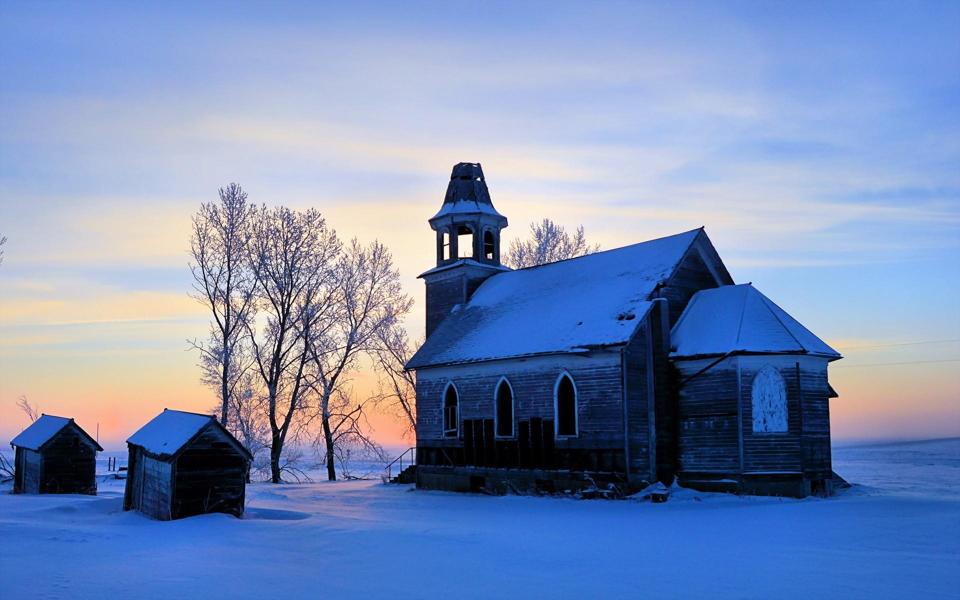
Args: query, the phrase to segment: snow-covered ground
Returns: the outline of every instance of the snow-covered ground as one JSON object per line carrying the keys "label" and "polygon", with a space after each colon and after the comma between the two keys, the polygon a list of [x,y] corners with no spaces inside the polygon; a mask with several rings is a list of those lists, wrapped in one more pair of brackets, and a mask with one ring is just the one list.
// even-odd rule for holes
{"label": "snow-covered ground", "polygon": [[0,492],[0,598],[307,598],[574,597],[882,598],[887,597],[957,598],[960,593],[960,439],[930,442],[835,448],[835,469],[859,486],[831,499],[786,500],[679,492],[663,505],[637,501],[580,501],[562,498],[496,497],[420,491],[373,481],[249,486],[246,518],[210,515],[172,522],[157,522],[121,510],[122,481],[103,482],[98,497],[10,495],[8,484]]}

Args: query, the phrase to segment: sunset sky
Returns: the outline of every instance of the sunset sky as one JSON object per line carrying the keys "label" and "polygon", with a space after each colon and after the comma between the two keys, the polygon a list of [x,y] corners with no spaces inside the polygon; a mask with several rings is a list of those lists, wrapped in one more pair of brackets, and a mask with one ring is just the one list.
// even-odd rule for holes
{"label": "sunset sky", "polygon": [[[737,282],[750,282],[846,356],[831,367],[831,382],[841,395],[830,404],[835,441],[960,436],[960,2],[648,3],[318,3],[82,4],[0,3],[0,234],[9,237],[0,271],[0,442],[4,444],[27,423],[14,404],[24,394],[45,412],[73,417],[112,450],[163,407],[203,410],[215,404],[214,394],[203,387],[186,339],[206,336],[207,313],[189,296],[189,216],[229,181],[242,184],[254,202],[320,208],[343,238],[380,239],[392,249],[415,307],[408,324],[414,338],[423,332],[423,288],[416,276],[434,264],[434,238],[426,221],[439,207],[454,162],[481,161],[496,208],[510,219],[504,243],[525,234],[529,222],[546,216],[571,227],[583,223],[590,238],[607,249],[704,225]],[[399,444],[399,429],[388,417],[373,421],[383,442]]]}

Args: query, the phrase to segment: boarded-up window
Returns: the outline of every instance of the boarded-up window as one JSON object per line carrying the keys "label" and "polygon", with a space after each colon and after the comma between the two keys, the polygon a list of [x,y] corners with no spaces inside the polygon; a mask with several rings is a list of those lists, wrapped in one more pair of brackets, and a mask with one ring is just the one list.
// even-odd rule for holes
{"label": "boarded-up window", "polygon": [[753,379],[751,395],[752,403],[753,432],[760,433],[782,433],[788,431],[788,415],[787,396],[785,383],[779,372],[774,367],[767,365],[760,369]]}
{"label": "boarded-up window", "polygon": [[447,437],[456,437],[458,434],[458,394],[455,387],[450,383],[446,389],[444,395],[444,406],[443,415],[444,435]]}
{"label": "boarded-up window", "polygon": [[514,434],[514,407],[512,390],[506,379],[502,379],[497,386],[495,402],[496,402],[496,435],[500,437],[512,437]]}
{"label": "boarded-up window", "polygon": [[556,412],[557,436],[576,436],[578,424],[577,421],[577,405],[576,390],[573,381],[568,375],[565,374],[560,377],[556,387]]}

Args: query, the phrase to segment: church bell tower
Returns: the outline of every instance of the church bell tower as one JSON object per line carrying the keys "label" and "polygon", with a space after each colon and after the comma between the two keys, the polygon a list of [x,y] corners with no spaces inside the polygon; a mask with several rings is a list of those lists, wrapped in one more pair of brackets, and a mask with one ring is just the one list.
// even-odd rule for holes
{"label": "church bell tower", "polygon": [[465,303],[484,280],[494,274],[508,269],[500,263],[500,231],[508,225],[507,219],[494,209],[480,163],[458,163],[453,168],[443,205],[428,222],[436,234],[436,266],[420,276],[426,282],[426,333],[428,337],[456,305]]}

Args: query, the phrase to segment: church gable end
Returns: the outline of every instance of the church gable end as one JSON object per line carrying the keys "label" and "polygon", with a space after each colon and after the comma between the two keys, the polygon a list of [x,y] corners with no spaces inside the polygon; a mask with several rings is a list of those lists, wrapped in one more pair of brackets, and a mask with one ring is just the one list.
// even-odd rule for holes
{"label": "church gable end", "polygon": [[701,230],[697,238],[691,245],[673,273],[660,289],[658,296],[667,299],[670,307],[669,320],[671,327],[676,323],[694,294],[698,291],[733,284],[733,280],[705,232]]}

